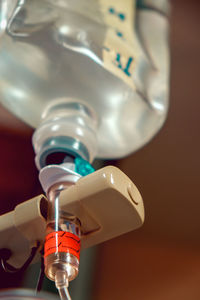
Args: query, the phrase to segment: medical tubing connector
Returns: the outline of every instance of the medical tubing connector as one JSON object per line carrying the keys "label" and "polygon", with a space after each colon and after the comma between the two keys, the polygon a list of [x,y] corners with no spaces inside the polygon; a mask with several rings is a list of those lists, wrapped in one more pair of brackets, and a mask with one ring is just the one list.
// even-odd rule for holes
{"label": "medical tubing connector", "polygon": [[[57,182],[48,189],[47,193],[48,201],[49,201],[46,234],[44,249],[44,256],[45,274],[49,279],[54,281],[60,295],[61,300],[71,299],[68,290],[69,281],[73,280],[78,275],[81,240],[80,242],[81,234],[80,221],[76,217],[61,210],[60,205],[60,192],[75,183],[72,179],[77,180],[78,176],[73,175],[74,171],[68,170],[69,174],[65,177],[61,176],[61,178],[69,179],[69,181],[61,182]],[[50,172],[51,165],[45,169],[43,175]],[[58,178],[58,172],[56,175],[54,178]],[[60,166],[56,166],[56,168],[63,168]],[[55,172],[53,165],[52,167],[54,172]]]}
{"label": "medical tubing connector", "polygon": [[67,275],[65,271],[57,271],[55,277],[55,284],[57,289],[58,289],[60,297],[61,300],[71,300],[71,299],[68,289],[69,282],[68,281]]}

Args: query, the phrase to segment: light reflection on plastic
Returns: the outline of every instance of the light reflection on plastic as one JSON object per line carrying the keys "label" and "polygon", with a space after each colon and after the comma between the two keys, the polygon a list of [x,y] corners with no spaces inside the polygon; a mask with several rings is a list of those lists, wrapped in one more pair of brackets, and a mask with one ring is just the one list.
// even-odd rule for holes
{"label": "light reflection on plastic", "polygon": [[113,174],[111,174],[111,183],[114,184],[114,181]]}
{"label": "light reflection on plastic", "polygon": [[74,148],[78,150],[78,146],[79,146],[78,142],[75,142],[73,145]]}
{"label": "light reflection on plastic", "polygon": [[71,31],[69,26],[65,25],[60,27],[59,28],[59,33],[64,34],[62,35],[66,35],[70,33],[70,31]]}
{"label": "light reflection on plastic", "polygon": [[94,53],[89,49],[81,47],[71,46],[65,43],[61,44],[66,48],[76,52],[84,55],[88,57],[94,61],[98,64],[101,65],[103,64],[101,59]]}
{"label": "light reflection on plastic", "polygon": [[82,118],[79,117],[77,118],[78,124],[82,125],[86,125],[85,124]]}
{"label": "light reflection on plastic", "polygon": [[11,95],[16,98],[20,100],[20,99],[23,100],[26,96],[26,94],[24,93],[25,92],[19,89],[13,88],[10,92]]}
{"label": "light reflection on plastic", "polygon": [[57,131],[59,129],[59,125],[57,124],[52,126],[52,131]]}
{"label": "light reflection on plastic", "polygon": [[83,132],[80,128],[76,128],[76,132],[79,136],[83,136]]}
{"label": "light reflection on plastic", "polygon": [[158,102],[153,102],[152,104],[155,109],[162,112],[162,110],[163,112],[165,108],[164,105]]}

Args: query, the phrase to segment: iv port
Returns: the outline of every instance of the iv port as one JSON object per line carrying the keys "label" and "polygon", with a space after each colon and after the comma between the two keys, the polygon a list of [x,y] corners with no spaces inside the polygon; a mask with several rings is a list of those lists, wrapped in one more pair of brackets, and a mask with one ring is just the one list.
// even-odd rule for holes
{"label": "iv port", "polygon": [[[56,252],[46,256],[44,259],[45,269],[45,273],[47,277],[51,280],[55,281],[55,276],[57,271],[64,271],[67,273],[68,281],[75,279],[78,274],[79,266],[79,259],[74,255],[70,253],[66,252]],[[60,211],[60,216],[59,221],[58,223],[54,221],[48,223],[46,231],[47,235],[53,232],[60,231],[70,233],[78,237],[79,238],[81,237],[80,222],[77,218],[64,212]]]}
{"label": "iv port", "polygon": [[55,276],[57,271],[65,271],[67,274],[68,280],[71,281],[76,278],[78,274],[79,266],[79,262],[78,258],[71,254],[70,253],[58,252],[59,253],[54,253],[49,255],[44,259],[45,267],[45,273],[47,277],[51,280],[55,281]]}

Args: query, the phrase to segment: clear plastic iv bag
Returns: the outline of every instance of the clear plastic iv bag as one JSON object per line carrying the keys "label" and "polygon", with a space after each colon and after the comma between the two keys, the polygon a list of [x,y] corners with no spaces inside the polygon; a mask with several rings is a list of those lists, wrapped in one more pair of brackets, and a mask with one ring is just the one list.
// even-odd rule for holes
{"label": "clear plastic iv bag", "polygon": [[137,150],[149,141],[157,132],[165,122],[168,106],[168,93],[169,85],[168,80],[169,66],[167,34],[168,30],[167,1],[102,0],[0,0],[0,101],[17,116],[36,129],[41,122],[43,113],[48,105],[56,99],[77,99],[86,103],[96,112],[98,123],[96,131],[97,141],[97,156],[103,158],[119,158]]}

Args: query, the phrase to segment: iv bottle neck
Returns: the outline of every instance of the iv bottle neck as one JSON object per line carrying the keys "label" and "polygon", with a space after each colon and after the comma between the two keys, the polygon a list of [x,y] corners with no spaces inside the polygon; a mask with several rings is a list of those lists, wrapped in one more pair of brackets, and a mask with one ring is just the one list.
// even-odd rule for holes
{"label": "iv bottle neck", "polygon": [[80,100],[65,98],[53,100],[48,106],[42,114],[41,123],[34,133],[32,141],[36,156],[35,160],[37,168],[40,169],[52,162],[52,158],[57,156],[62,161],[54,163],[62,163],[65,157],[65,156],[80,157],[90,162],[91,163],[96,155],[97,151],[97,139],[96,135],[97,127],[97,118],[95,113],[89,105]]}

